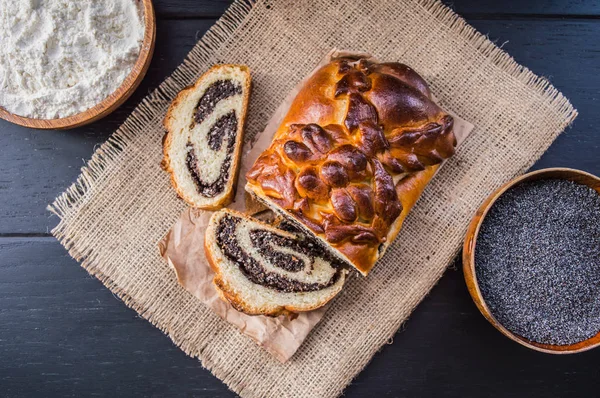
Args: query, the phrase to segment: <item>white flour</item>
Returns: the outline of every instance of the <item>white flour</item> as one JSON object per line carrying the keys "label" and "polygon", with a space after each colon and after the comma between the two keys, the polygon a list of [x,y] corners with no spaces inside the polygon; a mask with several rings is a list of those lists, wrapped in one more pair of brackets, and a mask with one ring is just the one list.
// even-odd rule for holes
{"label": "white flour", "polygon": [[87,110],[102,101],[118,88],[130,72],[138,57],[144,35],[143,11],[136,0],[0,0],[0,105],[12,113],[32,118],[50,119],[69,116]]}

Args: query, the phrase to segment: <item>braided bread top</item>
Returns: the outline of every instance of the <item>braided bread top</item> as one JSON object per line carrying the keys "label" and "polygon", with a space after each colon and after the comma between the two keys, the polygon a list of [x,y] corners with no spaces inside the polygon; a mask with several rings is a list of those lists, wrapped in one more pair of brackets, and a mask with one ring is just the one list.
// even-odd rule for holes
{"label": "braided bread top", "polygon": [[309,78],[292,103],[269,148],[264,151],[247,174],[248,190],[262,199],[286,212],[342,254],[347,260],[364,274],[368,272],[399,231],[402,221],[441,162],[452,155],[457,142],[453,132],[453,118],[436,105],[426,83],[414,70],[400,63],[377,63],[364,58],[338,58],[318,70]]}

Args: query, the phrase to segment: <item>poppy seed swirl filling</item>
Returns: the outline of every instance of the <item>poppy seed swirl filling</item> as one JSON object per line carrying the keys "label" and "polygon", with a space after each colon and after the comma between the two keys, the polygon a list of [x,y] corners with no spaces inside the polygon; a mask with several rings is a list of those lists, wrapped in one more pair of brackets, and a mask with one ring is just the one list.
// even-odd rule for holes
{"label": "poppy seed swirl filling", "polygon": [[[205,181],[201,175],[197,152],[193,145],[189,140],[186,146],[187,151],[186,164],[198,191],[203,196],[209,198],[215,197],[223,192],[229,178],[238,127],[238,119],[234,109],[222,116],[210,127],[206,138],[209,148],[215,152],[220,152],[224,142],[226,142],[226,154],[221,164],[218,177],[212,181]],[[209,116],[215,112],[218,103],[231,97],[243,94],[242,86],[230,80],[218,80],[210,85],[199,100],[194,112],[190,129],[206,121]]]}
{"label": "poppy seed swirl filling", "polygon": [[242,86],[233,82],[230,80],[218,80],[209,86],[201,97],[195,110],[193,119],[195,123],[202,123],[206,117],[213,112],[218,102],[236,95],[243,95]]}
{"label": "poppy seed swirl filling", "polygon": [[215,151],[219,151],[223,145],[223,141],[227,141],[226,156],[221,165],[219,175],[215,181],[209,183],[204,181],[201,177],[198,170],[198,160],[192,143],[188,142],[186,146],[187,150],[186,163],[199,193],[206,197],[213,197],[223,192],[230,173],[233,152],[235,147],[236,136],[238,121],[234,110],[221,117],[210,129],[208,133],[208,144],[211,149]]}
{"label": "poppy seed swirl filling", "polygon": [[[319,291],[335,284],[339,279],[344,269],[343,263],[325,251],[317,242],[302,235],[296,235],[298,238],[291,238],[272,231],[253,228],[248,230],[248,236],[254,253],[250,253],[243,248],[239,241],[238,229],[243,224],[240,219],[227,215],[220,220],[216,230],[216,243],[225,256],[237,265],[242,273],[253,283],[278,291],[289,293]],[[313,272],[318,273],[316,267],[329,267],[329,280],[316,282],[307,282]],[[299,280],[292,279],[294,274],[297,274]],[[261,266],[261,262],[267,263]]]}

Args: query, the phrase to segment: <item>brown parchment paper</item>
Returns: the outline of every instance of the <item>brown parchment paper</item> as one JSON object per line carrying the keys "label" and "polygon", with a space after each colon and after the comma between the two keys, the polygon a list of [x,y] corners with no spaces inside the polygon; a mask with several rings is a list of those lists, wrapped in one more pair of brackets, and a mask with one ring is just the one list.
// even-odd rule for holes
{"label": "brown parchment paper", "polygon": [[[123,125],[96,151],[76,182],[49,207],[61,220],[52,232],[76,260],[129,306],[171,338],[187,354],[200,359],[203,365],[241,397],[304,398],[338,396],[371,359],[393,336],[441,276],[460,249],[468,224],[483,200],[506,181],[530,168],[578,113],[569,102],[551,83],[519,64],[438,0],[304,0],[237,0],[196,45],[183,64],[137,107]],[[216,63],[242,63],[251,67],[254,86],[246,129],[248,141],[262,130],[293,87],[306,76],[331,48],[345,48],[369,52],[383,60],[402,60],[427,80],[441,107],[449,109],[475,126],[468,138],[432,180],[405,221],[397,239],[367,278],[351,278],[294,355],[283,364],[178,284],[176,276],[156,247],[187,207],[175,196],[168,177],[161,169],[163,127],[161,122],[174,96]],[[393,344],[404,344],[400,334]]]}
{"label": "brown parchment paper", "polygon": [[[212,282],[214,274],[206,259],[204,249],[204,233],[213,212],[190,208],[185,210],[163,240],[159,244],[160,253],[174,270],[181,285],[223,319],[239,328],[241,332],[254,340],[281,362],[287,361],[297,350],[310,332],[321,319],[328,306],[312,311],[301,313],[292,318],[285,316],[273,317],[248,315],[238,311],[227,302],[221,300]],[[251,168],[257,158],[270,144],[275,133],[289,109],[293,100],[307,79],[322,66],[337,57],[359,55],[375,60],[371,55],[359,52],[341,51],[334,49],[328,53],[312,72],[291,91],[270,119],[264,131],[256,136],[256,141],[247,143],[243,152],[240,166],[241,170],[237,185],[235,200],[229,207],[248,214],[252,214],[264,208],[249,197],[244,191],[246,171]],[[454,120],[454,129],[458,146],[464,141],[474,126],[452,113]]]}

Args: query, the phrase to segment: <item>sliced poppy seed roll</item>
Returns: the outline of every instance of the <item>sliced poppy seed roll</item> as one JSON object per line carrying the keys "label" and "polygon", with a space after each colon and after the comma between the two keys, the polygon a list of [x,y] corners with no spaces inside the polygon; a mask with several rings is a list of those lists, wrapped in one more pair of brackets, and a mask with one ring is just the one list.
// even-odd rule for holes
{"label": "sliced poppy seed roll", "polygon": [[196,84],[181,91],[170,106],[164,124],[167,131],[164,141],[164,154],[163,167],[171,173],[172,184],[180,197],[192,206],[205,209],[219,209],[233,200],[243,138],[243,128],[246,117],[251,81],[249,70],[245,65],[217,65],[200,77]]}
{"label": "sliced poppy seed roll", "polygon": [[285,225],[280,225],[280,229],[263,223],[248,216],[229,209],[223,209],[212,216],[205,237],[205,249],[207,258],[216,275],[214,283],[221,296],[228,301],[238,310],[253,315],[260,314],[274,316],[282,314],[307,311],[323,306],[341,291],[349,269],[340,260],[334,257],[315,240],[309,238]]}

